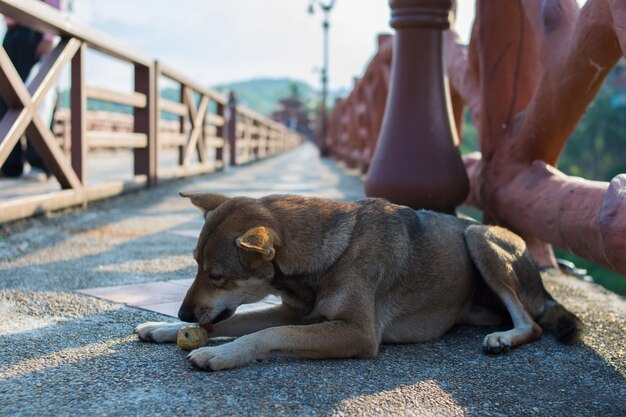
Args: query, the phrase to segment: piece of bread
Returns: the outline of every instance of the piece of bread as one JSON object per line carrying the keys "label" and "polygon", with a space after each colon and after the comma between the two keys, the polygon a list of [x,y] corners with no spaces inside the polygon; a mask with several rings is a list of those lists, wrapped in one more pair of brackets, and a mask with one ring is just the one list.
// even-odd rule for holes
{"label": "piece of bread", "polygon": [[205,345],[208,341],[208,336],[207,332],[204,328],[194,325],[186,326],[180,329],[177,336],[177,345],[180,349],[188,351],[196,349]]}

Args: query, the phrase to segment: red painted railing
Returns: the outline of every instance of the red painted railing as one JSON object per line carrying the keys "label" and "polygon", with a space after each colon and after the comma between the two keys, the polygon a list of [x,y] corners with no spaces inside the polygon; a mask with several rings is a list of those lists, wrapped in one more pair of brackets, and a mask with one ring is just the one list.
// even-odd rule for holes
{"label": "red painted railing", "polygon": [[[455,122],[459,131],[465,105],[469,107],[479,132],[481,152],[465,157],[465,168],[470,181],[470,193],[466,202],[483,210],[487,222],[507,226],[525,238],[539,266],[556,266],[551,243],[622,274],[626,272],[626,174],[617,175],[610,183],[567,176],[555,168],[560,152],[609,71],[626,51],[626,1],[588,0],[581,10],[576,0],[562,0],[548,3],[529,0],[514,2],[478,0],[476,18],[469,47],[460,47],[452,30],[433,36],[440,49],[421,65],[434,68],[442,57],[441,44],[445,42],[445,58],[450,86],[447,108],[438,110],[443,121],[431,125],[433,133],[444,124]],[[418,41],[418,35],[442,26],[440,20],[453,5],[451,0],[390,0],[392,15],[399,33],[408,27],[413,31],[400,42],[396,35],[394,48],[383,44],[348,97],[338,101],[332,114],[328,142],[335,157],[366,171],[369,163],[379,157],[381,138],[373,156],[372,150],[378,136],[395,146],[396,156],[383,158],[381,173],[398,172],[398,158],[412,158],[417,166],[438,155],[440,141],[428,146],[422,146],[433,138],[423,126],[429,121],[416,122],[429,107],[421,107],[420,100],[427,102],[431,95],[406,96],[391,107],[392,96],[372,95],[366,92],[379,91],[413,91],[405,75],[386,79],[379,74],[388,73],[389,55],[394,55],[392,73],[407,71],[409,59],[395,61],[396,55],[423,52],[425,45]],[[418,179],[406,169],[407,174],[386,183],[391,191],[403,190],[391,199],[401,203],[413,197],[427,202],[433,192],[445,195],[451,192],[450,186],[424,191],[423,184],[439,180],[432,172],[423,172]],[[440,83],[444,73],[438,73],[417,81],[425,83]],[[381,105],[388,101],[384,116],[385,126],[380,133]],[[458,153],[442,165],[446,170],[455,165]],[[396,129],[400,125],[417,127]]]}
{"label": "red painted railing", "polygon": [[354,87],[348,97],[337,100],[329,121],[328,143],[332,156],[346,163],[350,168],[358,168],[366,172],[373,154],[381,127],[388,91],[391,63],[392,35],[382,34],[378,36],[378,49],[365,71],[363,77],[355,80]]}

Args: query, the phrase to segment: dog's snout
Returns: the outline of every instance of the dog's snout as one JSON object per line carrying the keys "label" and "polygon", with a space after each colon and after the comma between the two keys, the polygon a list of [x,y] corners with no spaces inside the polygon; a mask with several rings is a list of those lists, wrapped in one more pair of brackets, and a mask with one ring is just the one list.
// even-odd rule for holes
{"label": "dog's snout", "polygon": [[188,309],[183,306],[181,306],[178,313],[178,317],[181,321],[190,322],[194,322],[196,321],[194,312],[190,309]]}

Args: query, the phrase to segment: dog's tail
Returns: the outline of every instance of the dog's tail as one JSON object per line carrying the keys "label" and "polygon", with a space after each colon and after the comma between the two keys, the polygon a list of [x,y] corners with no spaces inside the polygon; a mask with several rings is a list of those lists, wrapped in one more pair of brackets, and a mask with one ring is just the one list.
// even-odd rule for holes
{"label": "dog's tail", "polygon": [[567,310],[560,304],[553,299],[548,295],[545,304],[545,309],[543,314],[537,318],[537,323],[543,328],[553,333],[557,341],[566,344],[572,344],[579,339],[582,328],[582,322],[572,313]]}

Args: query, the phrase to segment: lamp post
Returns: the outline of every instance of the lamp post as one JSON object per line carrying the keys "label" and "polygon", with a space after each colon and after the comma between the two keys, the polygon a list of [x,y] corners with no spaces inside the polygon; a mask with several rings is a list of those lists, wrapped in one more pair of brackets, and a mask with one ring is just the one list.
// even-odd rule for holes
{"label": "lamp post", "polygon": [[330,0],[327,2],[320,0],[311,0],[308,10],[310,14],[314,14],[316,3],[324,14],[324,19],[322,24],[323,30],[323,66],[321,70],[322,93],[320,113],[320,124],[318,144],[321,156],[328,156],[329,152],[326,142],[327,126],[327,110],[326,106],[328,93],[328,51],[329,19],[329,15],[335,4],[335,0]]}

